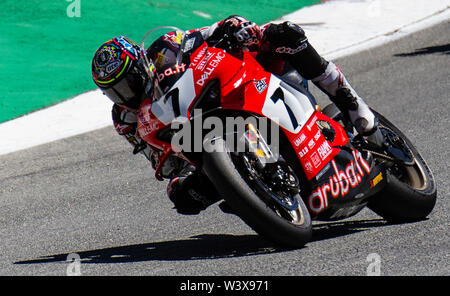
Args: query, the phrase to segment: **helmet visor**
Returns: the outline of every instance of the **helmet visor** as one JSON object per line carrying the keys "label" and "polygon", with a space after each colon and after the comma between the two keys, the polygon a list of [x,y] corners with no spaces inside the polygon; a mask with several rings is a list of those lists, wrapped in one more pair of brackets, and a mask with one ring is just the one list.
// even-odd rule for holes
{"label": "helmet visor", "polygon": [[115,84],[108,88],[103,89],[104,94],[116,104],[125,106],[130,108],[137,109],[140,104],[142,95],[144,94],[144,79],[140,73],[134,68]]}

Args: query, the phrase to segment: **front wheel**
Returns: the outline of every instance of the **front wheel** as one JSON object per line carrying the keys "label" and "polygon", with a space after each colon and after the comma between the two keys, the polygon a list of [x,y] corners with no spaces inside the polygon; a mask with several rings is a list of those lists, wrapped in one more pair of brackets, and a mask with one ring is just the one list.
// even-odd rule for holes
{"label": "front wheel", "polygon": [[[273,188],[274,183],[269,182],[259,175],[258,170],[251,166],[251,162],[245,153],[233,154],[227,150],[225,140],[218,138],[205,145],[212,145],[216,148],[220,146],[224,149],[216,149],[215,151],[203,154],[203,167],[206,173],[224,199],[238,216],[257,233],[283,247],[296,248],[302,247],[311,239],[312,231],[312,225],[309,213],[299,194],[293,190],[290,194]],[[274,168],[280,174],[284,174],[285,179],[295,183],[295,175],[287,165],[279,165]],[[289,183],[283,185],[289,187]]]}

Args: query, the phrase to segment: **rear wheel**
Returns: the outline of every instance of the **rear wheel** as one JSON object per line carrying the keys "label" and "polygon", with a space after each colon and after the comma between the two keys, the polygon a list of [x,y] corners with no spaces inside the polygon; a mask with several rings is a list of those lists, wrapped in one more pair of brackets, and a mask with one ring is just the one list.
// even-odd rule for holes
{"label": "rear wheel", "polygon": [[[387,220],[394,222],[414,221],[423,219],[430,214],[436,203],[437,193],[436,185],[432,173],[430,169],[421,155],[407,137],[389,121],[379,113],[374,112],[379,120],[379,127],[387,140],[388,144],[396,149],[387,155],[383,154],[373,153],[379,164],[386,168],[387,176],[387,183],[384,189],[370,200],[368,204],[369,208]],[[394,157],[397,153],[402,154],[400,161]]]}
{"label": "rear wheel", "polygon": [[[415,221],[423,219],[430,214],[436,203],[437,193],[436,185],[432,173],[430,169],[421,155],[408,138],[393,124],[378,112],[372,110],[378,118],[379,123],[379,127],[386,139],[387,145],[385,151],[382,151],[365,146],[360,146],[356,145],[358,149],[365,149],[371,151],[378,164],[386,169],[386,184],[383,190],[372,197],[367,206],[376,213],[391,222],[400,222]],[[345,120],[339,110],[333,103],[324,108],[324,114],[345,125]]]}

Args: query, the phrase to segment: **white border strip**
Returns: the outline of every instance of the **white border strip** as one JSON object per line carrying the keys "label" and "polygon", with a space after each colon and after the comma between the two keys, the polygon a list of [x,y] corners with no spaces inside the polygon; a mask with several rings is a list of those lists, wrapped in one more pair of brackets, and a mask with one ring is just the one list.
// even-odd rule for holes
{"label": "white border strip", "polygon": [[302,25],[305,30],[310,41],[319,53],[331,60],[359,52],[394,40],[446,20],[450,19],[449,0],[336,0],[318,5],[307,7],[282,17],[278,22],[289,20]]}
{"label": "white border strip", "polygon": [[[282,17],[274,22],[280,22],[288,20],[302,25],[310,41],[319,53],[330,60],[349,55],[402,37],[406,35],[433,25],[450,19],[450,12],[448,0],[337,0],[304,8]],[[111,111],[112,103],[102,95],[99,90],[88,92],[58,104],[13,120],[0,124],[0,155],[9,153],[105,127],[111,125]]]}
{"label": "white border strip", "polygon": [[94,90],[83,94],[71,99],[39,111],[34,112],[10,121],[0,124],[0,155],[32,147],[94,130],[108,126],[112,124],[111,115],[112,102],[104,97],[100,91]]}

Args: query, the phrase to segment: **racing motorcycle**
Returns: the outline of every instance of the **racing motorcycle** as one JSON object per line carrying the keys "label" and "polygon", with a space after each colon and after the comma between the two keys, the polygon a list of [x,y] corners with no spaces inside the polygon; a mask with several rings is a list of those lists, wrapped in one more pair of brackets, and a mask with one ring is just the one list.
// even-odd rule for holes
{"label": "racing motorcycle", "polygon": [[[333,103],[321,109],[309,90],[307,81],[294,70],[279,77],[264,70],[248,51],[239,58],[231,55],[226,50],[226,36],[214,46],[209,46],[198,32],[188,33],[174,27],[159,27],[147,32],[141,43],[142,50],[151,35],[164,36],[180,49],[174,62],[159,73],[154,72],[154,62],[143,49],[141,55],[147,72],[155,82],[154,97],[143,102],[140,108],[138,127],[139,135],[157,152],[155,175],[160,180],[164,178],[163,166],[167,160],[181,159],[201,170],[210,180],[229,209],[259,234],[279,245],[297,248],[307,243],[312,237],[312,220],[329,221],[344,219],[356,214],[366,206],[385,219],[394,222],[415,221],[423,219],[432,211],[436,201],[436,185],[431,171],[423,158],[408,138],[386,118],[375,111],[384,140],[383,146],[373,145],[357,133],[349,121]],[[224,121],[241,117],[242,127],[211,133],[212,126],[205,124],[211,118]],[[198,137],[199,131],[189,133],[187,126],[195,126],[195,120],[200,120],[202,150],[186,149],[185,144]],[[162,88],[157,82],[170,76],[172,83]],[[174,144],[183,130],[184,139]],[[161,31],[173,31],[165,36]],[[242,144],[243,149],[236,149],[237,144]],[[260,122],[267,122],[265,128]]]}

